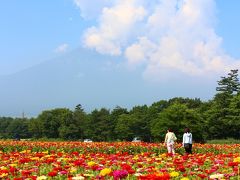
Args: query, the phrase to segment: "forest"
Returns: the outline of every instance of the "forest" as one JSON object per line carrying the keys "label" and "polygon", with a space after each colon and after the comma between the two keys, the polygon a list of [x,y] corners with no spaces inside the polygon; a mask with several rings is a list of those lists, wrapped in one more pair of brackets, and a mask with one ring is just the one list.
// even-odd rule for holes
{"label": "forest", "polygon": [[77,140],[80,141],[87,138],[97,142],[103,141],[107,142],[114,141],[130,141],[135,137],[139,137],[142,141],[149,142],[158,142],[163,141],[167,128],[172,128],[180,142],[185,126],[191,129],[193,136],[195,142],[205,142],[206,140],[231,138],[240,139],[240,85],[238,77],[238,69],[233,69],[225,76],[221,77],[216,88],[216,93],[212,99],[205,102],[197,98],[192,99],[188,98],[177,97],[167,100],[161,100],[154,102],[149,106],[145,105],[141,105],[133,107],[129,110],[126,108],[117,106],[111,110],[105,108],[95,109],[91,113],[86,113],[81,104],[76,105],[75,109],[59,108],[43,111],[36,117],[32,118],[20,117],[22,118],[4,117],[0,117],[0,139],[7,139],[17,138],[26,139],[57,139],[73,141]]}

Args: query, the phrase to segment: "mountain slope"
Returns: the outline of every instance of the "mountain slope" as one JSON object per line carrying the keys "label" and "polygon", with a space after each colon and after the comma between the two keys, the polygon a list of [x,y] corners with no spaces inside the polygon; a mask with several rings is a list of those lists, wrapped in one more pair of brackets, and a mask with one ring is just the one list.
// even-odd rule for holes
{"label": "mountain slope", "polygon": [[104,107],[113,107],[117,105],[126,103],[127,94],[133,94],[130,89],[138,84],[141,86],[141,80],[136,80],[136,74],[128,72],[122,68],[117,66],[121,60],[120,58],[100,55],[89,50],[79,49],[60,57],[46,61],[38,65],[8,76],[1,77],[0,80],[1,85],[0,94],[1,103],[0,106],[0,116],[20,116],[23,110],[26,114],[32,116],[39,114],[42,110],[47,109],[61,107],[66,107],[73,108],[80,103],[88,109],[86,110],[93,110],[93,108]]}

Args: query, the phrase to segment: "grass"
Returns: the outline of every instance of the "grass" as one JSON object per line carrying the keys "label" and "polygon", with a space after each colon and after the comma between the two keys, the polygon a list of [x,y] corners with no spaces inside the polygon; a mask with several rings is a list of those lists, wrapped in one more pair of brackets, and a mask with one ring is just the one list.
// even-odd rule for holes
{"label": "grass", "polygon": [[237,139],[229,138],[227,139],[221,139],[209,140],[208,139],[206,143],[209,144],[240,144],[240,139]]}

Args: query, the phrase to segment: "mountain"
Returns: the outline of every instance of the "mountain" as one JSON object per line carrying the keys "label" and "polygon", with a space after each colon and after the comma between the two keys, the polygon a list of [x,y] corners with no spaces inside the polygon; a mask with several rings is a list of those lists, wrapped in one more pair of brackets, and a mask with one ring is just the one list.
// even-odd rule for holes
{"label": "mountain", "polygon": [[100,55],[93,51],[85,49],[77,49],[65,55],[49,60],[37,65],[14,74],[0,77],[0,83],[2,88],[0,88],[0,97],[1,101],[0,106],[0,116],[21,116],[23,111],[28,116],[35,116],[44,110],[60,107],[73,108],[79,103],[89,111],[100,107],[112,108],[118,105],[134,105],[138,100],[137,96],[138,92],[133,92],[138,86],[141,90],[142,83],[141,76],[136,72],[131,72],[121,67],[123,63],[123,59],[115,57]]}
{"label": "mountain", "polygon": [[[37,116],[44,110],[48,110],[56,108],[69,108],[73,110],[77,104],[81,104],[86,112],[90,112],[96,108],[105,108],[112,109],[117,106],[119,106],[130,109],[135,106],[145,104],[149,105],[160,100],[176,97],[184,97],[210,99],[215,92],[216,81],[193,77],[179,76],[178,79],[170,79],[164,82],[157,82],[153,83],[145,81],[142,75],[144,70],[140,68],[133,70],[127,70],[124,57],[117,57],[101,55],[89,49],[78,49],[61,56],[49,60],[37,65],[14,74],[6,76],[0,76],[0,116],[12,116],[17,117],[22,116],[23,111],[27,117]],[[176,73],[175,70],[169,73]]]}

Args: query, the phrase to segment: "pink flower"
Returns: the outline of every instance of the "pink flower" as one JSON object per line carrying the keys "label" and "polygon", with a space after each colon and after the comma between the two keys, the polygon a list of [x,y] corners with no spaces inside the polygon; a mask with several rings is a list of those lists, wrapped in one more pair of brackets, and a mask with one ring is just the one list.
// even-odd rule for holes
{"label": "pink flower", "polygon": [[64,170],[63,170],[58,173],[62,175],[68,174],[68,171]]}
{"label": "pink flower", "polygon": [[114,173],[113,174],[114,180],[118,180],[124,178],[128,176],[128,171],[124,170],[116,170],[112,172]]}

